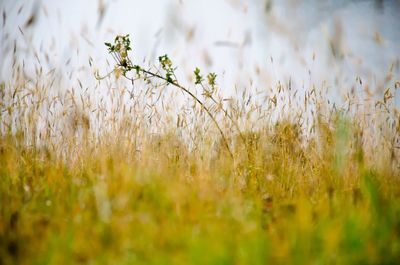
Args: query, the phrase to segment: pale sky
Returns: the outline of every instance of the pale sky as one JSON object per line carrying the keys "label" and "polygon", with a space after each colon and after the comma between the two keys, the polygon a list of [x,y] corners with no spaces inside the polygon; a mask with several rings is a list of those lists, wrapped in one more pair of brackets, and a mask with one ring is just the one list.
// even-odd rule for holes
{"label": "pale sky", "polygon": [[[88,58],[92,57],[94,66],[104,73],[112,68],[106,65],[106,59],[110,60],[103,43],[112,40],[116,34],[130,34],[133,42],[133,57],[136,62],[156,61],[157,56],[168,53],[178,69],[178,73],[186,83],[196,65],[205,71],[214,71],[219,75],[218,83],[228,95],[234,86],[250,88],[270,86],[279,80],[283,82],[291,78],[298,86],[309,85],[311,71],[311,83],[320,84],[324,79],[340,87],[349,87],[357,75],[376,84],[381,83],[392,63],[400,62],[400,1],[350,1],[288,0],[284,1],[260,0],[246,1],[242,0],[148,0],[144,1],[128,0],[53,0],[31,1],[1,0],[0,11],[5,14],[5,26],[2,18],[0,56],[3,60],[0,69],[2,79],[6,78],[11,67],[11,56],[15,39],[19,60],[24,60],[27,65],[34,65],[37,61],[34,55],[36,51],[42,67],[48,70],[55,68],[66,78],[70,72],[89,84],[94,82],[92,72],[88,68]],[[33,24],[29,24],[29,18],[35,13]],[[398,76],[400,71],[398,64],[394,74]]]}

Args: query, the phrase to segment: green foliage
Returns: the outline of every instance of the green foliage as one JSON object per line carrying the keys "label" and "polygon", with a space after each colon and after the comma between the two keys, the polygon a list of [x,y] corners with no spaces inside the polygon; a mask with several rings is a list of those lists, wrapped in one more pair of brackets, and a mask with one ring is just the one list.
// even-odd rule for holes
{"label": "green foliage", "polygon": [[208,84],[213,87],[216,85],[216,79],[217,75],[214,73],[209,73],[207,76]]}
{"label": "green foliage", "polygon": [[195,70],[194,69],[195,80],[195,84],[201,84],[203,80],[204,80],[202,75],[200,75],[200,70],[197,66]]}
{"label": "green foliage", "polygon": [[121,70],[122,74],[125,78],[127,73],[134,69],[138,72],[137,70],[137,66],[132,65],[132,63],[130,59],[128,54],[132,49],[130,45],[131,44],[129,36],[129,34],[125,35],[119,35],[115,37],[114,42],[113,44],[109,42],[105,42],[105,44],[110,54],[112,54],[114,58],[117,62],[117,66],[116,67],[117,73]]}
{"label": "green foliage", "polygon": [[118,52],[131,51],[129,34],[126,35],[120,35],[116,36],[114,40],[114,44],[108,43],[110,42],[105,42],[105,44],[108,48],[108,50],[110,53],[114,52]]}
{"label": "green foliage", "polygon": [[159,61],[163,69],[167,71],[168,69],[172,68],[172,63],[167,54],[166,54],[162,56],[159,56]]}
{"label": "green foliage", "polygon": [[167,54],[164,55],[159,57],[159,62],[163,70],[165,70],[166,73],[165,78],[168,83],[175,83],[176,81],[174,78],[175,75],[174,72],[175,69],[172,67],[172,63]]}

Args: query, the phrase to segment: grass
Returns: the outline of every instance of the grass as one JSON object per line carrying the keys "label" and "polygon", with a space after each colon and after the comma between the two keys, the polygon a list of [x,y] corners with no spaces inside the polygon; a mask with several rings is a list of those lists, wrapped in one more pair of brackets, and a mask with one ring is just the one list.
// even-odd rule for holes
{"label": "grass", "polygon": [[[137,81],[134,93],[120,80],[108,75],[108,91],[95,94],[77,86],[71,89],[54,89],[54,75],[37,72],[37,77],[29,78],[17,65],[11,78],[1,85],[0,165],[0,264],[296,264],[397,264],[400,259],[400,177],[399,149],[400,115],[391,99],[396,95],[399,83],[394,80],[388,83],[388,89],[365,98],[356,93],[348,94],[340,106],[330,104],[324,88],[314,86],[304,91],[279,83],[268,91],[261,101],[251,100],[251,92],[245,92],[227,100],[211,100],[206,96],[196,95],[205,105],[200,106],[189,99],[179,106],[172,95],[165,94],[157,82]],[[215,128],[213,118],[221,128]],[[211,112],[206,114],[204,106]]]}

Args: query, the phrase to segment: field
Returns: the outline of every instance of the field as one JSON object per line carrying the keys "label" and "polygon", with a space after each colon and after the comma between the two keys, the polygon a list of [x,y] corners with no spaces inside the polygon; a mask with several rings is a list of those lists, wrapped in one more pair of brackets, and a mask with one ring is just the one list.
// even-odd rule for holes
{"label": "field", "polygon": [[224,98],[218,83],[219,73],[204,74],[200,69],[194,70],[191,85],[182,85],[177,79],[175,65],[166,54],[151,66],[133,65],[129,58],[129,36],[117,36],[113,42],[106,44],[107,56],[114,59],[111,72],[104,77],[97,73],[90,77],[97,83],[96,87],[86,88],[79,81],[75,87],[63,87],[56,71],[44,72],[38,66],[33,76],[26,73],[16,54],[12,75],[0,85],[0,264],[398,264],[400,260],[400,113],[394,101],[400,94],[399,65],[392,66],[381,89],[370,90],[371,85],[355,76],[352,88],[334,104],[329,94],[329,84],[313,84],[306,88],[296,87],[289,82],[266,84],[262,95],[249,90],[235,92],[232,97]]}

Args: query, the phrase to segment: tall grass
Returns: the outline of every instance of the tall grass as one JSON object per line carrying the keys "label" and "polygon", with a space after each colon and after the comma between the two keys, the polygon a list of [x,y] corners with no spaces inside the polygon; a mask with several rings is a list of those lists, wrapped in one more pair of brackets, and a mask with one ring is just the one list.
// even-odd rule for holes
{"label": "tall grass", "polygon": [[357,78],[354,87],[339,104],[330,103],[325,84],[302,89],[278,82],[260,96],[245,90],[225,100],[216,87],[212,98],[202,95],[193,87],[186,88],[205,105],[198,104],[191,97],[180,103],[164,91],[172,88],[153,80],[136,81],[134,88],[111,75],[101,82],[108,84],[108,90],[93,93],[82,87],[57,87],[56,72],[43,73],[39,67],[34,77],[29,77],[23,69],[24,65],[15,64],[12,76],[0,85],[0,264],[326,264],[396,264],[400,259],[400,114],[393,102],[400,85],[397,80],[388,80],[387,89],[370,95],[366,92],[369,86]]}

